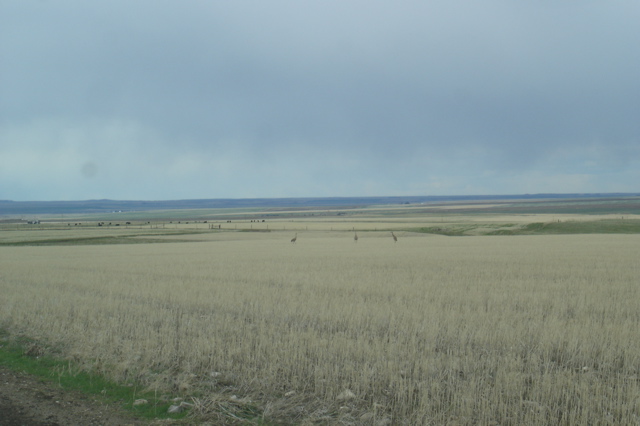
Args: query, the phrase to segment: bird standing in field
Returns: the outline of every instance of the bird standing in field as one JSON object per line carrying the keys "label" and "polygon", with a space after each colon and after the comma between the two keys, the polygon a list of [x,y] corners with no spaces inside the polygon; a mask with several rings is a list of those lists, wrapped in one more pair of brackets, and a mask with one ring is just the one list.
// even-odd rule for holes
{"label": "bird standing in field", "polygon": [[394,233],[391,231],[392,236],[394,240],[394,242],[397,242],[398,240]]}
{"label": "bird standing in field", "polygon": [[291,243],[296,243],[297,239],[297,232],[294,237],[294,238],[291,239]]}

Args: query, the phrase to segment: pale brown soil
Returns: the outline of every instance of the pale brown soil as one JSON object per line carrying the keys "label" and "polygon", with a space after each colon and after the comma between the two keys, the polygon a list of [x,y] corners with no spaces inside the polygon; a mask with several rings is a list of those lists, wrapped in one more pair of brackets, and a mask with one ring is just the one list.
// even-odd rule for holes
{"label": "pale brown soil", "polygon": [[152,423],[134,419],[116,406],[108,405],[95,398],[76,392],[62,389],[54,383],[42,381],[34,377],[12,371],[0,366],[0,426],[70,426],[125,425],[148,425]]}

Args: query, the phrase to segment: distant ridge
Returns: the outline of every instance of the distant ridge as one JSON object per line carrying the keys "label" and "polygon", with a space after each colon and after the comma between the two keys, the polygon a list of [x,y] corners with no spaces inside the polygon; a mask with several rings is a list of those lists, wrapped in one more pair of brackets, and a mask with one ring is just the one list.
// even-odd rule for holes
{"label": "distant ridge", "polygon": [[17,215],[93,213],[106,213],[116,211],[128,212],[136,211],[185,209],[236,208],[274,208],[291,207],[300,208],[360,206],[390,204],[408,204],[467,201],[500,200],[504,201],[515,200],[572,199],[612,198],[627,197],[639,197],[640,193],[571,193],[567,194],[531,194],[509,195],[472,195],[450,196],[388,196],[366,197],[316,197],[282,198],[213,199],[161,200],[152,201],[134,200],[113,200],[107,199],[76,201],[22,201],[0,200],[0,216]]}

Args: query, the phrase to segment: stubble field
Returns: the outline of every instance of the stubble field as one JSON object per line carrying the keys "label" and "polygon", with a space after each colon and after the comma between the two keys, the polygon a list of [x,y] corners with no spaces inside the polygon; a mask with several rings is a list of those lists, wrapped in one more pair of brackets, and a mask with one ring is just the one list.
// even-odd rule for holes
{"label": "stubble field", "polygon": [[[238,232],[232,229],[171,236],[153,235],[155,244],[103,244],[0,247],[0,326],[14,335],[27,336],[83,368],[164,393],[193,397],[195,415],[221,422],[251,422],[307,424],[638,424],[640,420],[640,305],[639,274],[640,234],[487,236],[452,237],[398,230],[402,226],[391,225],[400,240],[395,244],[382,222],[335,225],[317,220],[297,223],[298,242],[290,243],[295,227],[288,222],[271,225],[270,232]],[[353,240],[352,226],[361,230],[358,242]],[[181,241],[161,244],[158,239]]]}

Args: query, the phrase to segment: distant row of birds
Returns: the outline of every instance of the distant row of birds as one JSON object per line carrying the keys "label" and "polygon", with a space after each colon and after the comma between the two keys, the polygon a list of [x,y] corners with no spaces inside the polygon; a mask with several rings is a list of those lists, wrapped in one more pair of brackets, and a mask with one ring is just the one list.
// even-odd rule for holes
{"label": "distant row of birds", "polygon": [[[396,242],[399,240],[391,230],[390,232],[395,243]],[[354,240],[357,244],[358,240],[358,237],[357,232],[354,232]],[[296,243],[297,239],[297,232],[294,237],[294,238],[291,239],[291,243]]]}

